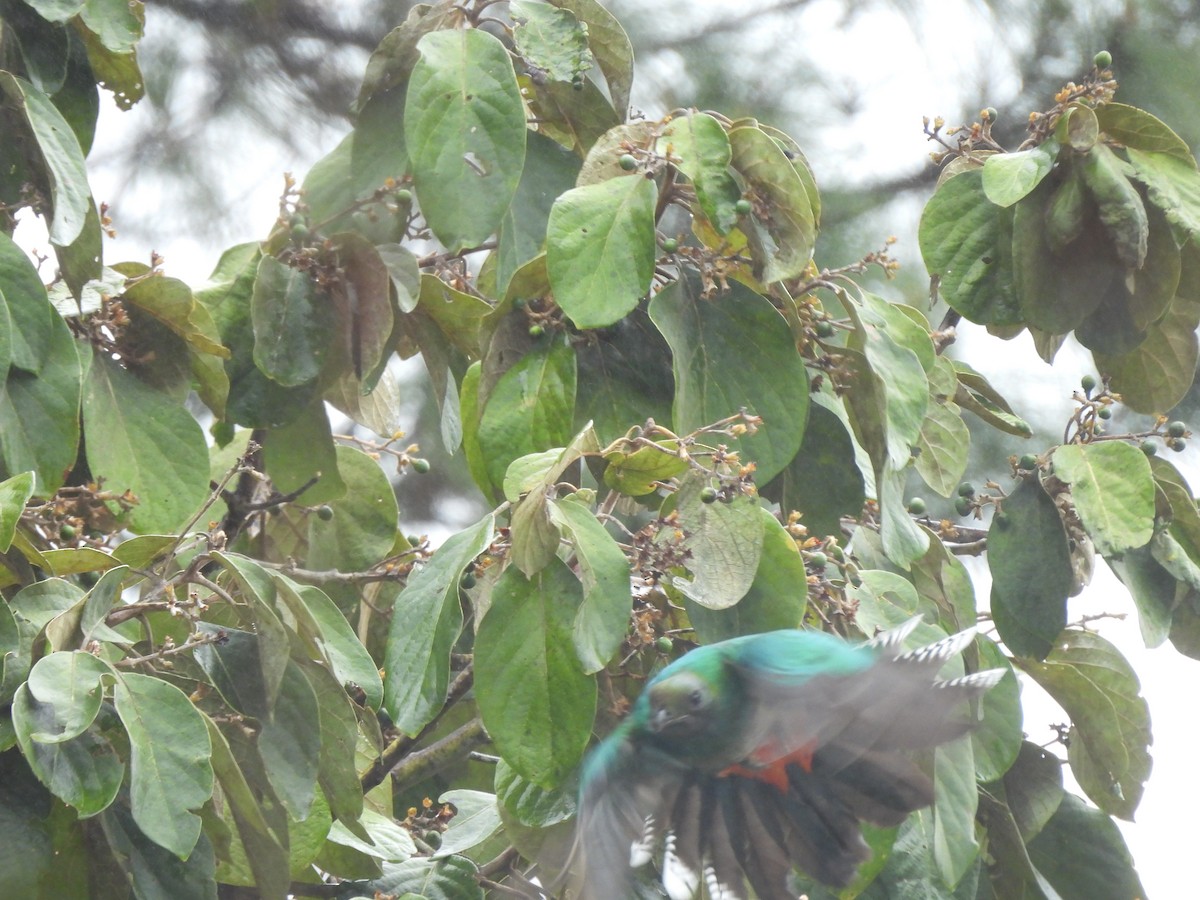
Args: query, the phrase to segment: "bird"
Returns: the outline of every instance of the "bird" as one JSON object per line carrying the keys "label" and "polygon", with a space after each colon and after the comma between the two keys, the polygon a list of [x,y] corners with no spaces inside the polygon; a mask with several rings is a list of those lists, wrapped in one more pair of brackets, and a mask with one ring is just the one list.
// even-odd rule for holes
{"label": "bird", "polygon": [[663,668],[646,686],[618,727],[588,754],[582,769],[574,843],[567,865],[568,896],[582,900],[620,900],[633,896],[633,871],[652,862],[661,845],[661,883],[669,900],[693,900],[703,883],[711,900],[747,900],[746,881],[760,900],[797,900],[788,883],[794,866],[831,888],[847,887],[871,853],[861,833],[861,821],[890,828],[933,801],[933,783],[910,757],[910,752],[938,746],[966,734],[974,722],[960,710],[994,686],[1007,671],[999,668],[939,681],[938,671],[973,640],[975,629],[967,629],[916,650],[904,651],[905,641],[923,620],[919,616],[858,645],[819,630],[794,629],[747,635],[696,648]]}

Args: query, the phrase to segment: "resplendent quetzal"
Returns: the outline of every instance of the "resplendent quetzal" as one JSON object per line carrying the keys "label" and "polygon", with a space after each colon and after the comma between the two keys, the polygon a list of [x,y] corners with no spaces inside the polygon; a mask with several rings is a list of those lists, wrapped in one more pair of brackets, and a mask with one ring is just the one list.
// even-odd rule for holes
{"label": "resplendent quetzal", "polygon": [[691,900],[703,882],[713,900],[747,898],[747,880],[760,900],[796,900],[787,883],[794,866],[829,886],[846,886],[870,853],[860,831],[860,820],[883,826],[899,825],[909,813],[933,802],[933,784],[904,752],[933,747],[963,735],[971,727],[965,701],[980,696],[1003,676],[1004,670],[991,670],[940,682],[937,671],[973,639],[972,629],[911,652],[902,652],[902,642],[922,622],[919,617],[857,646],[823,632],[788,630],[740,637],[693,650],[663,669],[647,686],[622,724],[592,752],[583,770],[575,848],[568,875],[576,896],[589,900],[624,900],[630,896],[632,869],[649,862],[662,844],[662,883],[671,900]]}

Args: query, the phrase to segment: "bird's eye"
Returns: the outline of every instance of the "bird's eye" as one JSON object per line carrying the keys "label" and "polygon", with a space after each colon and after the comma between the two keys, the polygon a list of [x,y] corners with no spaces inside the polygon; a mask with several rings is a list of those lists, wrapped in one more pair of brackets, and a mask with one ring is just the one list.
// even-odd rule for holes
{"label": "bird's eye", "polygon": [[699,689],[691,691],[688,698],[689,704],[692,709],[700,709],[705,703],[705,695],[703,691]]}

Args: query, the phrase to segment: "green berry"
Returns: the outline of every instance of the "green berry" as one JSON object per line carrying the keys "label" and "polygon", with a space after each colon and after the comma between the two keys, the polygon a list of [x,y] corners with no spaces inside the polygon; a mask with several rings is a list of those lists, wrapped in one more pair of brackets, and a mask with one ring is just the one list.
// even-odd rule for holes
{"label": "green berry", "polygon": [[414,472],[421,474],[429,473],[431,466],[429,461],[423,458],[410,458],[410,465]]}
{"label": "green berry", "polygon": [[421,537],[414,534],[409,534],[411,535],[406,535],[406,540],[411,547],[415,547],[419,546],[422,542]]}
{"label": "green berry", "polygon": [[964,481],[959,486],[957,492],[960,497],[969,498],[975,496],[976,490],[972,483]]}
{"label": "green berry", "polygon": [[747,199],[743,197],[736,202],[735,207],[735,211],[739,216],[743,216],[751,212],[752,206],[751,202]]}
{"label": "green berry", "polygon": [[710,504],[714,502],[718,499],[718,493],[716,489],[710,486],[706,486],[700,493],[700,498],[703,503]]}
{"label": "green berry", "polygon": [[65,523],[60,526],[59,536],[61,540],[69,541],[75,538],[77,531],[75,527],[69,523]]}
{"label": "green berry", "polygon": [[406,189],[397,190],[394,195],[395,199],[401,203],[410,203],[413,197],[411,190]]}
{"label": "green berry", "polygon": [[669,637],[664,635],[656,639],[655,644],[656,649],[661,653],[666,654],[673,652],[674,648],[673,640]]}
{"label": "green berry", "polygon": [[326,522],[330,521],[334,518],[335,512],[331,506],[326,504],[317,508],[316,513],[319,520]]}
{"label": "green berry", "polygon": [[678,241],[673,238],[666,238],[662,243],[662,248],[665,253],[675,253],[678,248]]}
{"label": "green berry", "polygon": [[1145,455],[1150,456],[1156,455],[1157,451],[1157,444],[1150,440],[1145,440],[1140,444],[1140,448]]}
{"label": "green berry", "polygon": [[513,300],[513,308],[517,310],[523,310],[527,305],[527,299],[520,297],[518,297]]}
{"label": "green berry", "polygon": [[292,239],[297,243],[303,243],[308,237],[310,232],[308,226],[302,222],[292,225],[290,231]]}
{"label": "green berry", "polygon": [[1187,431],[1187,427],[1185,423],[1181,421],[1172,421],[1167,428],[1167,432],[1170,437],[1177,438],[1181,438],[1185,436]]}
{"label": "green berry", "polygon": [[836,330],[832,322],[825,320],[821,320],[816,323],[815,330],[818,337],[825,339],[832,337]]}
{"label": "green berry", "polygon": [[460,584],[463,589],[468,589],[472,588],[476,585],[477,581],[475,574],[471,570],[467,570],[461,575]]}
{"label": "green berry", "polygon": [[1094,57],[1094,64],[1099,69],[1104,69],[1109,67],[1112,63],[1112,56],[1110,52],[1106,50],[1103,50],[1096,53]]}
{"label": "green berry", "polygon": [[1176,452],[1180,452],[1186,449],[1187,443],[1185,439],[1181,438],[1174,438],[1169,441],[1170,448]]}
{"label": "green berry", "polygon": [[1035,454],[1025,454],[1018,460],[1018,468],[1023,470],[1032,471],[1036,469],[1038,465],[1038,460]]}
{"label": "green berry", "polygon": [[539,338],[546,332],[543,326],[539,324],[534,324],[529,327],[528,332],[529,336],[533,338]]}
{"label": "green berry", "polygon": [[1087,374],[1082,377],[1080,384],[1085,393],[1088,394],[1097,387],[1097,380],[1092,374]]}
{"label": "green berry", "polygon": [[955,509],[959,516],[965,517],[972,511],[973,505],[969,497],[963,496],[959,496],[955,501]]}
{"label": "green berry", "polygon": [[1104,406],[1097,410],[1097,415],[1100,419],[1109,420],[1112,416],[1112,411],[1110,407]]}
{"label": "green berry", "polygon": [[625,171],[632,171],[637,168],[637,159],[631,154],[626,153],[621,156],[618,161],[619,167]]}
{"label": "green berry", "polygon": [[825,553],[816,551],[809,554],[808,561],[811,567],[817,570],[824,569],[829,561]]}
{"label": "green berry", "polygon": [[919,497],[912,497],[908,502],[907,507],[908,512],[914,515],[923,515],[926,511],[926,504],[923,498]]}
{"label": "green berry", "polygon": [[995,123],[998,116],[997,110],[993,107],[989,107],[982,111],[984,115],[990,123]]}

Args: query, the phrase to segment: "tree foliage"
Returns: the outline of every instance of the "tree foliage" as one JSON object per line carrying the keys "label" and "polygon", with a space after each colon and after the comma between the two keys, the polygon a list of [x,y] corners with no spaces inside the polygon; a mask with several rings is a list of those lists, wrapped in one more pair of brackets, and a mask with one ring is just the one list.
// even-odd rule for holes
{"label": "tree foliage", "polygon": [[[0,650],[0,814],[6,896],[214,897],[242,887],[260,895],[476,897],[553,858],[574,810],[574,775],[594,734],[607,732],[649,673],[697,643],[802,624],[861,637],[920,613],[948,633],[990,616],[969,665],[1013,668],[1042,685],[1071,716],[1065,760],[1025,741],[1015,676],[984,698],[978,730],[933,757],[938,802],[897,829],[868,835],[877,853],[851,896],[1083,898],[1139,896],[1138,878],[1111,817],[1131,818],[1150,770],[1150,719],[1133,670],[1110,643],[1066,615],[1100,555],[1128,587],[1146,641],[1200,656],[1200,514],[1189,485],[1153,448],[1185,446],[1187,427],[1157,415],[1136,435],[1104,432],[1114,403],[1151,416],[1176,404],[1195,375],[1200,299],[1200,174],[1186,144],[1151,114],[1113,101],[1116,84],[1104,58],[1032,118],[1027,140],[1010,153],[991,135],[991,115],[952,134],[930,122],[947,162],[920,224],[921,252],[950,315],[934,329],[921,311],[863,290],[854,277],[892,262],[884,249],[847,268],[823,269],[812,259],[823,203],[799,145],[769,124],[684,108],[657,120],[627,117],[633,54],[620,24],[594,0],[420,5],[370,56],[347,138],[281,197],[280,217],[264,240],[227,249],[207,285],[189,286],[151,265],[103,260],[104,209],[93,202],[85,168],[103,85],[125,106],[139,99],[140,3],[15,1],[2,5],[0,305]],[[1082,385],[1061,444],[1033,449],[981,492],[964,483],[971,415],[986,427],[1027,437],[1030,429],[981,374],[945,353],[961,317],[1009,338],[1028,327],[1047,361],[1071,332],[1092,351],[1103,381]],[[417,478],[429,465],[395,428],[398,385],[393,359],[421,356],[448,451],[461,452],[490,511],[437,546],[406,533],[386,469]],[[44,217],[59,270],[51,285],[11,237],[14,213],[27,208]],[[931,517],[905,496],[914,476],[955,503],[961,521]],[[958,554],[988,549],[991,602],[977,598]],[[1063,791],[1067,764],[1087,799]],[[354,427],[335,437],[332,410]]]}

